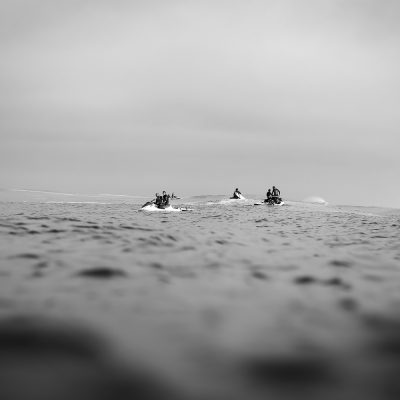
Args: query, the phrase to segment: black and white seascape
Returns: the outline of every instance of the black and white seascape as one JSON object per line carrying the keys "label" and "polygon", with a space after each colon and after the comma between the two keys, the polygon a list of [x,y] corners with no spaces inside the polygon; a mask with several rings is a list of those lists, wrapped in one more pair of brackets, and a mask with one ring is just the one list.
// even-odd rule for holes
{"label": "black and white seascape", "polygon": [[389,0],[180,1],[3,0],[0,5],[0,236],[0,400],[226,400],[297,399],[392,400],[400,397],[400,203],[398,146],[400,85],[400,3]]}

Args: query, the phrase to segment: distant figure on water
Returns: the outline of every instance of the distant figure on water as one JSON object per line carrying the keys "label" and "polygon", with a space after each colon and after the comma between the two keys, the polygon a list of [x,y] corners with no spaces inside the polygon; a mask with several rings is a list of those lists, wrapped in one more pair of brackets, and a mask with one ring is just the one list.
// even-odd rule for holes
{"label": "distant figure on water", "polygon": [[282,199],[280,196],[280,190],[274,186],[273,185],[272,192],[269,188],[266,194],[266,198],[263,202],[271,205],[276,204],[280,204],[282,203]]}
{"label": "distant figure on water", "polygon": [[232,195],[231,199],[240,199],[242,197],[241,193],[238,188],[236,188],[233,193],[233,197]]}
{"label": "distant figure on water", "polygon": [[169,200],[171,196],[170,195],[165,192],[167,191],[163,191],[163,197],[162,195],[163,205],[165,206],[169,206]]}
{"label": "distant figure on water", "polygon": [[279,197],[280,195],[280,190],[274,186],[273,185],[272,192],[272,196],[275,197]]}
{"label": "distant figure on water", "polygon": [[154,201],[157,206],[159,207],[162,203],[162,196],[160,196],[157,192],[156,194],[155,201]]}
{"label": "distant figure on water", "polygon": [[145,203],[142,207],[142,208],[147,206],[150,205],[154,205],[159,208],[162,209],[163,209],[170,206],[170,200],[171,196],[164,190],[160,196],[158,192],[157,194],[156,192],[155,197],[154,199],[150,201]]}

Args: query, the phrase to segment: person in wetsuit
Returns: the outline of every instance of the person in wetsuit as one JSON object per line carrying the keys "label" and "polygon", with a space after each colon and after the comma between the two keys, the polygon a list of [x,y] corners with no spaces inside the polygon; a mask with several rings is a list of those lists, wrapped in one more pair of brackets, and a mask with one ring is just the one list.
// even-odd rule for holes
{"label": "person in wetsuit", "polygon": [[241,197],[238,195],[241,195],[241,193],[237,187],[233,193],[233,194],[232,198],[234,199],[238,199]]}
{"label": "person in wetsuit", "polygon": [[281,201],[280,194],[280,190],[274,186],[273,185],[272,192],[272,198],[275,203],[280,203]]}
{"label": "person in wetsuit", "polygon": [[156,192],[156,196],[155,203],[157,207],[160,207],[162,204],[162,197],[157,193]]}
{"label": "person in wetsuit", "polygon": [[271,189],[268,189],[267,193],[266,194],[266,199],[263,201],[266,203],[271,203],[272,201],[272,196]]}
{"label": "person in wetsuit", "polygon": [[273,185],[272,192],[272,196],[275,197],[279,197],[280,195],[280,190],[274,186]]}
{"label": "person in wetsuit", "polygon": [[155,198],[150,201],[146,202],[142,207],[143,208],[151,205],[155,205],[158,206],[160,201],[160,197],[157,192],[155,195]]}
{"label": "person in wetsuit", "polygon": [[170,195],[165,192],[164,190],[163,192],[163,197],[162,195],[163,205],[165,206],[169,206],[169,203]]}

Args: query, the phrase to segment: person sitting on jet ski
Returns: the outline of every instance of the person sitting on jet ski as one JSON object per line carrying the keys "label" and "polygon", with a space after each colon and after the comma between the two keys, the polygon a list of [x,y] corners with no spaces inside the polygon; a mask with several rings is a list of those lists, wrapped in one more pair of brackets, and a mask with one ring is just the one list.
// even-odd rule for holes
{"label": "person sitting on jet ski", "polygon": [[232,198],[235,199],[240,199],[241,192],[240,192],[238,188],[236,188],[234,192],[233,191],[233,195]]}
{"label": "person sitting on jet ski", "polygon": [[162,204],[162,196],[160,196],[157,192],[156,194],[155,203],[157,207],[160,207]]}
{"label": "person sitting on jet ski", "polygon": [[272,196],[271,189],[268,189],[267,194],[266,192],[266,196],[267,198],[263,201],[266,203],[271,203],[273,201]]}
{"label": "person sitting on jet ski", "polygon": [[142,208],[153,205],[153,204],[157,206],[158,208],[159,204],[161,204],[160,200],[161,196],[157,195],[159,194],[157,193],[155,194],[155,198],[150,201],[146,202],[142,207]]}
{"label": "person sitting on jet ski", "polygon": [[170,195],[165,192],[167,191],[163,191],[163,195],[162,198],[163,204],[164,206],[168,206],[169,204]]}
{"label": "person sitting on jet ski", "polygon": [[274,186],[273,187],[272,192],[272,196],[275,197],[279,197],[280,195],[280,190]]}
{"label": "person sitting on jet ski", "polygon": [[274,186],[273,185],[272,192],[272,198],[275,203],[279,203],[283,200],[280,197],[280,190]]}

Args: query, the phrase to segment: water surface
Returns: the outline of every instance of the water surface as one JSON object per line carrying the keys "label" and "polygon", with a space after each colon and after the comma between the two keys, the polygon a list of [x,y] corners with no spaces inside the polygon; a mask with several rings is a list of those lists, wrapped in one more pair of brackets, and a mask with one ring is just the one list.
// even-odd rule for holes
{"label": "water surface", "polygon": [[[397,375],[400,370],[400,211],[392,209],[321,205],[293,202],[281,207],[253,206],[253,200],[236,204],[221,204],[222,197],[201,196],[179,200],[173,204],[190,206],[194,211],[177,213],[148,213],[138,211],[143,200],[96,202],[0,202],[0,353],[0,371],[10,377],[0,387],[0,393],[12,393],[16,398],[27,399],[33,371],[42,378],[54,373],[52,384],[36,388],[38,397],[81,398],[112,398],[116,391],[124,398],[242,399],[283,398],[336,398],[361,399],[396,398],[400,393]],[[53,360],[53,372],[41,362],[44,353]],[[20,381],[26,381],[25,389],[17,386]],[[75,381],[86,382],[83,390]],[[16,361],[10,371],[9,359]]]}

